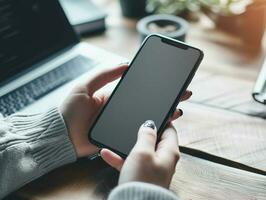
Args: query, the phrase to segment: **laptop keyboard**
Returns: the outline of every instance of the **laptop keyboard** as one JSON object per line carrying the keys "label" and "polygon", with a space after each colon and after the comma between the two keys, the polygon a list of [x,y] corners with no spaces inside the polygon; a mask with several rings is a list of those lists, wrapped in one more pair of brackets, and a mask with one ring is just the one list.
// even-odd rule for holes
{"label": "laptop keyboard", "polygon": [[7,116],[16,112],[44,96],[55,89],[72,80],[82,74],[93,68],[96,63],[92,60],[83,56],[78,56],[63,64],[41,76],[24,85],[5,95],[0,98],[0,112],[3,116]]}

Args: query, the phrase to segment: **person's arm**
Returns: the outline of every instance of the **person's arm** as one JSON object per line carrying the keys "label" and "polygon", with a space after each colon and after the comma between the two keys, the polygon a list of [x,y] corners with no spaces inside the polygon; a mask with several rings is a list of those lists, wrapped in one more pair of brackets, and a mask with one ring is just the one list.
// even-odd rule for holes
{"label": "person's arm", "polygon": [[88,133],[91,125],[94,119],[97,115],[100,109],[106,101],[108,95],[104,93],[98,95],[94,95],[95,92],[106,84],[120,77],[127,68],[126,65],[107,70],[97,74],[89,80],[75,87],[59,108],[54,108],[44,113],[31,115],[25,114],[16,114],[6,118],[0,117],[0,199],[29,182],[62,165],[75,161],[78,157],[89,156],[96,153],[99,149],[93,145],[88,140]]}
{"label": "person's arm", "polygon": [[76,160],[76,154],[68,135],[64,121],[62,116],[57,108],[53,108],[47,112],[40,114],[30,115],[18,114],[5,118],[0,118],[0,199],[1,199],[8,194],[13,191],[53,169]]}

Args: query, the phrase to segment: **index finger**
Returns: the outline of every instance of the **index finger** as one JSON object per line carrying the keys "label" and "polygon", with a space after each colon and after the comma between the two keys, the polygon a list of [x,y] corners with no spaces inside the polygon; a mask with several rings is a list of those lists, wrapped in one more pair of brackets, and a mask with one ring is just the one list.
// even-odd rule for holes
{"label": "index finger", "polygon": [[156,154],[161,161],[168,166],[173,166],[174,168],[176,164],[180,157],[180,155],[178,139],[177,133],[175,129],[171,123],[166,129],[162,135],[160,140],[157,146],[156,153]]}
{"label": "index finger", "polygon": [[99,89],[109,83],[113,81],[122,76],[122,75],[126,70],[128,67],[128,65],[121,65],[121,66],[103,71],[104,72],[101,72],[88,81],[86,85],[88,95],[91,96]]}

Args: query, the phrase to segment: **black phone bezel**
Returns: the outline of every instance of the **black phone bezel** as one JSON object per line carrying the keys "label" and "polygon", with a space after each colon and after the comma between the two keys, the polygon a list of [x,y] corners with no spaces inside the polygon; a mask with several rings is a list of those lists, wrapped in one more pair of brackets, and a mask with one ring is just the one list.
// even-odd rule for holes
{"label": "black phone bezel", "polygon": [[141,46],[134,57],[130,63],[128,68],[124,73],[116,86],[108,100],[96,118],[91,127],[88,134],[88,138],[91,143],[101,148],[105,148],[109,149],[124,158],[128,157],[127,156],[127,155],[100,142],[93,139],[91,133],[93,129],[109,102],[112,98],[119,86],[128,72],[132,64],[137,57],[148,40],[152,37],[158,37],[162,40],[161,41],[170,45],[175,46],[178,48],[187,49],[191,48],[196,50],[199,52],[199,56],[197,61],[195,65],[191,71],[186,81],[181,90],[175,99],[167,114],[158,130],[158,139],[160,138],[163,131],[166,127],[168,121],[172,114],[175,110],[180,101],[180,99],[182,95],[186,90],[188,86],[192,80],[204,56],[204,52],[197,48],[196,48],[184,43],[164,36],[159,34],[152,34],[148,36],[147,36],[143,42]]}

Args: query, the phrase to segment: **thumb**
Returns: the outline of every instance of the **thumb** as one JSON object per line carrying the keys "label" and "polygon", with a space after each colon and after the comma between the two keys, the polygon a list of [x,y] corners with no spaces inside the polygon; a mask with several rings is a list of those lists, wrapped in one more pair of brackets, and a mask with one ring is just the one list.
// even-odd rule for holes
{"label": "thumb", "polygon": [[157,139],[157,131],[155,123],[151,120],[148,120],[142,124],[139,130],[138,134],[138,138],[136,144],[133,149],[133,151],[136,150],[144,150],[153,151],[154,153]]}

